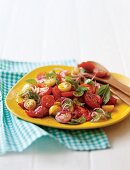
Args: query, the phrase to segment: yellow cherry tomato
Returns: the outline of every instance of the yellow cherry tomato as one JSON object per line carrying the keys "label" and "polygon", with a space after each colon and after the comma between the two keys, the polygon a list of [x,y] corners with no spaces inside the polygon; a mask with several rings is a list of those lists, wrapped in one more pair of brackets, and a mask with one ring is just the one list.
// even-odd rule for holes
{"label": "yellow cherry tomato", "polygon": [[114,109],[114,105],[102,105],[102,109],[107,112],[112,112]]}
{"label": "yellow cherry tomato", "polygon": [[67,92],[71,90],[71,84],[68,82],[62,82],[62,83],[58,85],[59,90],[63,92]]}
{"label": "yellow cherry tomato", "polygon": [[54,105],[50,107],[49,111],[49,115],[55,116],[57,112],[58,113],[61,109],[62,108],[58,105]]}
{"label": "yellow cherry tomato", "polygon": [[80,70],[78,67],[73,67],[75,68],[71,71],[71,75],[75,75],[79,74]]}
{"label": "yellow cherry tomato", "polygon": [[36,107],[36,101],[33,99],[27,99],[24,103],[24,107],[28,110],[34,110]]}
{"label": "yellow cherry tomato", "polygon": [[55,105],[61,106],[61,102],[54,102],[54,106]]}
{"label": "yellow cherry tomato", "polygon": [[45,82],[44,83],[45,85],[50,86],[54,86],[56,83],[56,79],[52,78],[48,79],[47,78]]}

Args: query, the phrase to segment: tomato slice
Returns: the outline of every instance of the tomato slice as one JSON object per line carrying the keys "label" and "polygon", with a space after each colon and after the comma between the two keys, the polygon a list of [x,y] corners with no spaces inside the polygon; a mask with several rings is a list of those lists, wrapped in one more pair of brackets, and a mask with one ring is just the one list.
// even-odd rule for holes
{"label": "tomato slice", "polygon": [[34,111],[30,111],[26,110],[26,112],[28,115],[29,116],[35,118],[42,118],[49,115],[49,112],[47,108],[43,106],[41,106],[37,107]]}
{"label": "tomato slice", "polygon": [[85,92],[84,97],[85,102],[89,107],[94,109],[95,108],[100,108],[101,102],[102,100],[100,96],[95,94],[90,93],[86,93]]}
{"label": "tomato slice", "polygon": [[78,64],[78,66],[83,68],[87,71],[91,73],[92,73],[95,67],[95,65],[90,61],[86,61],[88,62],[83,62],[80,64]]}
{"label": "tomato slice", "polygon": [[53,105],[54,105],[55,100],[53,95],[46,95],[44,96],[43,96],[41,100],[42,106],[47,107],[45,108],[49,108]]}
{"label": "tomato slice", "polygon": [[60,98],[61,96],[61,92],[58,88],[58,86],[56,86],[52,88],[52,93],[55,99],[56,100]]}
{"label": "tomato slice", "polygon": [[66,123],[70,121],[71,119],[71,112],[67,111],[61,111],[57,113],[55,117],[56,120],[61,123]]}
{"label": "tomato slice", "polygon": [[36,85],[40,88],[46,87],[45,86],[45,84],[43,83],[39,83]]}
{"label": "tomato slice", "polygon": [[74,91],[71,91],[67,92],[62,92],[61,95],[63,97],[68,97],[66,98],[70,97],[70,98],[74,96],[74,94],[73,96]]}
{"label": "tomato slice", "polygon": [[24,102],[21,102],[17,104],[24,110],[26,110],[26,108],[24,106]]}
{"label": "tomato slice", "polygon": [[74,112],[72,113],[72,117],[75,118],[81,118],[79,117],[83,116],[87,119],[85,120],[88,120],[87,115],[89,118],[90,114],[90,111],[86,108],[84,108],[80,106],[76,106]]}
{"label": "tomato slice", "polygon": [[41,96],[41,97],[45,95],[50,95],[52,91],[52,87],[43,87],[46,89],[38,94]]}
{"label": "tomato slice", "polygon": [[81,84],[81,86],[89,88],[87,91],[87,93],[95,93],[96,89],[96,87],[92,85],[88,84]]}
{"label": "tomato slice", "polygon": [[104,77],[108,77],[109,75],[107,71],[99,69],[100,68],[95,68],[93,71],[94,75],[97,75],[95,76],[101,78]]}
{"label": "tomato slice", "polygon": [[111,96],[109,100],[106,104],[107,105],[115,105],[117,103],[117,99],[112,96]]}

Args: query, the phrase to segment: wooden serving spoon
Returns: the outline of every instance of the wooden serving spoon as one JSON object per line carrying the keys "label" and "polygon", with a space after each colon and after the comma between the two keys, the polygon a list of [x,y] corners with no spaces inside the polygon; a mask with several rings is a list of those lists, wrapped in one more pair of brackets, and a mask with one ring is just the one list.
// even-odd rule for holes
{"label": "wooden serving spoon", "polygon": [[92,63],[97,67],[95,68],[99,68],[97,69],[104,71],[105,73],[106,71],[108,76],[102,78],[96,77],[96,75],[94,76],[93,74],[89,73],[84,73],[84,76],[95,79],[96,80],[100,82],[106,83],[111,85],[113,87],[121,91],[127,95],[130,96],[130,87],[127,86],[123,84],[113,77],[112,75],[105,67],[98,63],[93,61],[88,61]]}
{"label": "wooden serving spoon", "polygon": [[123,100],[121,101],[123,101],[130,106],[130,97],[121,91],[115,88],[110,86],[110,91],[115,95],[121,99]]}

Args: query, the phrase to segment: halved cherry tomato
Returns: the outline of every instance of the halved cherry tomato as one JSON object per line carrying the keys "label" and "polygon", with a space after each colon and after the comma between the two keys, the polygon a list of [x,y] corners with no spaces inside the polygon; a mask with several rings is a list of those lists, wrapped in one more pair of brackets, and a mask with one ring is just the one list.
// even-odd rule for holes
{"label": "halved cherry tomato", "polygon": [[96,89],[96,87],[92,85],[88,84],[82,84],[79,86],[87,87],[88,88],[87,93],[95,93]]}
{"label": "halved cherry tomato", "polygon": [[17,104],[23,109],[26,110],[26,108],[24,106],[24,102],[21,102]]}
{"label": "halved cherry tomato", "polygon": [[90,61],[86,61],[88,62],[83,62],[80,64],[78,64],[78,67],[82,67],[83,68],[87,71],[92,73],[95,67],[95,65]]}
{"label": "halved cherry tomato", "polygon": [[56,100],[60,98],[61,96],[61,92],[58,88],[58,86],[56,86],[52,88],[52,93],[55,99]]}
{"label": "halved cherry tomato", "polygon": [[61,123],[66,123],[70,121],[71,119],[71,112],[67,111],[69,112],[65,111],[61,111],[57,113],[55,117],[56,120]]}
{"label": "halved cherry tomato", "polygon": [[47,108],[43,106],[41,106],[37,107],[34,111],[30,111],[26,110],[26,112],[28,115],[29,116],[35,118],[42,118],[49,115],[48,109]]}
{"label": "halved cherry tomato", "polygon": [[102,100],[100,96],[95,94],[89,93],[86,92],[84,95],[84,99],[86,104],[90,107],[94,109],[95,108],[100,108],[101,102]]}
{"label": "halved cherry tomato", "polygon": [[72,114],[73,118],[78,118],[82,116],[85,116],[86,119],[87,115],[91,114],[90,113],[88,109],[86,108],[84,108],[80,106],[75,106],[75,109],[73,113]]}
{"label": "halved cherry tomato", "polygon": [[41,96],[41,97],[46,95],[50,95],[52,91],[52,87],[43,87],[46,89],[38,94]]}
{"label": "halved cherry tomato", "polygon": [[40,88],[46,87],[45,86],[45,84],[43,83],[39,83],[36,85]]}
{"label": "halved cherry tomato", "polygon": [[67,92],[62,92],[61,95],[63,97],[69,97],[67,98],[71,97],[70,98],[74,96],[74,94],[73,96],[74,91],[71,91]]}
{"label": "halved cherry tomato", "polygon": [[100,78],[104,77],[108,77],[109,75],[107,71],[99,69],[100,68],[95,68],[93,71],[94,75],[96,75],[96,77],[100,77]]}
{"label": "halved cherry tomato", "polygon": [[107,105],[115,105],[117,103],[117,99],[112,96],[111,96],[109,100],[106,104]]}
{"label": "halved cherry tomato", "polygon": [[45,108],[49,108],[53,105],[54,105],[55,100],[53,95],[46,95],[44,96],[43,96],[41,100],[42,106],[47,107]]}
{"label": "halved cherry tomato", "polygon": [[57,74],[57,78],[61,83],[62,78],[60,74],[58,72]]}

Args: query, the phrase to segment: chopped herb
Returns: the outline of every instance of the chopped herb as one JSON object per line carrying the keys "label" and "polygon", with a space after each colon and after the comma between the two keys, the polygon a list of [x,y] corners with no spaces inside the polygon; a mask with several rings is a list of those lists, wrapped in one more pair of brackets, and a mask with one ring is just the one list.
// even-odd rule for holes
{"label": "chopped herb", "polygon": [[73,125],[80,124],[86,122],[86,118],[83,116],[79,117],[81,118],[75,119],[71,119],[71,122],[68,122],[68,124]]}
{"label": "chopped herb", "polygon": [[62,106],[64,109],[68,109],[69,110],[73,105],[73,101],[71,99],[67,98],[66,98],[64,102],[63,100]]}
{"label": "chopped herb", "polygon": [[65,80],[68,82],[72,83],[73,85],[74,81],[72,78],[73,77],[67,76],[65,76]]}
{"label": "chopped herb", "polygon": [[95,85],[94,84],[94,83],[92,79],[86,79],[84,83],[85,84]]}
{"label": "chopped herb", "polygon": [[37,84],[37,81],[34,79],[27,79],[26,82],[30,84],[35,85]]}
{"label": "chopped herb", "polygon": [[86,104],[81,102],[76,98],[74,98],[73,101],[76,105],[80,106],[84,106]]}
{"label": "chopped herb", "polygon": [[36,93],[31,90],[28,90],[24,93],[23,93],[21,97],[28,99],[34,99],[37,103],[38,105],[40,102],[40,96]]}
{"label": "chopped herb", "polygon": [[103,85],[100,87],[98,91],[98,95],[102,97],[103,99],[103,103],[105,104],[109,101],[110,97],[110,91],[109,84],[105,85]]}
{"label": "chopped herb", "polygon": [[57,76],[55,71],[54,70],[46,74],[46,77],[47,79],[52,78],[56,78]]}
{"label": "chopped herb", "polygon": [[76,97],[81,97],[84,93],[84,91],[76,91],[72,93],[74,94],[73,95]]}

